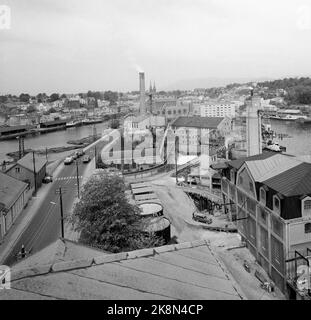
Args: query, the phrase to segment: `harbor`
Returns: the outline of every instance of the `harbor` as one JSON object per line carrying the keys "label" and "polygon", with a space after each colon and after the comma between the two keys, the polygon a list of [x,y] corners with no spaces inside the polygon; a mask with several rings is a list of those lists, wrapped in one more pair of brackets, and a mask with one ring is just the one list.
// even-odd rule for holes
{"label": "harbor", "polygon": [[[68,151],[81,147],[85,143],[87,143],[88,137],[94,137],[94,128],[97,135],[101,135],[104,130],[108,128],[109,122],[105,121],[105,122],[69,128],[64,128],[61,130],[54,131],[43,134],[27,135],[24,141],[25,150],[35,150],[40,155],[45,156],[46,147],[48,150],[48,156],[49,160],[56,160],[67,155]],[[13,139],[0,141],[0,161],[12,161],[12,158],[8,155],[18,151],[19,145],[17,138]],[[78,141],[83,138],[85,140]]]}

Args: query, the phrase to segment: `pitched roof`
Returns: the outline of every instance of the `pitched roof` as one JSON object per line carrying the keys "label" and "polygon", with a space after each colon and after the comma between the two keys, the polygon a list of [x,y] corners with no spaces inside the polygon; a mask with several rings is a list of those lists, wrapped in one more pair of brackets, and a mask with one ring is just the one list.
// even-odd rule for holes
{"label": "pitched roof", "polygon": [[204,240],[160,247],[113,254],[97,254],[92,257],[60,262],[51,262],[47,264],[34,266],[29,265],[19,269],[19,264],[13,266],[11,274],[11,290],[0,290],[0,300],[9,299],[111,299],[115,300],[124,299],[140,300],[145,299],[155,300],[160,299],[178,299],[207,300],[243,299],[244,295],[240,290],[239,286],[228,272],[226,268],[215,256],[212,250]]}
{"label": "pitched roof", "polygon": [[[17,164],[33,172],[34,171],[33,162],[33,157],[32,153],[28,153],[28,154],[24,156],[24,157],[17,161]],[[41,157],[35,156],[35,161],[36,173],[40,171],[47,163],[47,161],[45,158]]]}
{"label": "pitched roof", "polygon": [[14,203],[23,191],[27,188],[27,184],[9,176],[1,172],[0,173],[0,205],[1,203],[6,207],[4,208],[9,209]]}
{"label": "pitched roof", "polygon": [[217,129],[217,128],[224,118],[216,117],[179,117],[170,125],[173,127],[186,127],[210,129]]}
{"label": "pitched roof", "polygon": [[287,197],[311,194],[311,164],[304,162],[300,164],[265,181],[263,183],[272,189]]}
{"label": "pitched roof", "polygon": [[281,154],[276,154],[275,156],[260,160],[245,161],[255,181],[261,182],[275,176],[292,168],[298,165],[302,162],[294,157],[289,157],[285,155]]}
{"label": "pitched roof", "polygon": [[246,161],[251,161],[267,159],[268,158],[276,155],[277,153],[269,151],[267,151],[260,154],[248,157],[244,157],[242,158],[230,161],[228,163],[231,167],[235,168],[238,170],[245,162]]}

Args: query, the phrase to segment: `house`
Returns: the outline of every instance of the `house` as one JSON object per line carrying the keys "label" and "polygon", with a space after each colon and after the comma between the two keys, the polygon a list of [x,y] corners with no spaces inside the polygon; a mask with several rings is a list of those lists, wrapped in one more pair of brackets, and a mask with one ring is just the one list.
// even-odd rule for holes
{"label": "house", "polygon": [[140,300],[241,300],[246,298],[242,291],[225,266],[216,256],[209,244],[203,240],[113,254],[97,250],[64,239],[60,239],[48,247],[18,263],[11,269],[11,290],[0,290],[0,300],[54,299],[85,300],[95,299],[106,300],[123,300],[127,299]]}
{"label": "house", "polygon": [[[34,189],[34,188],[38,189],[41,187],[43,178],[46,176],[46,172],[47,160],[44,158],[36,156],[33,158],[33,153],[29,153],[22,158],[14,165],[9,168],[5,171],[6,174],[18,180],[29,184],[30,189]],[[36,176],[36,183],[34,177],[34,176]]]}
{"label": "house", "polygon": [[238,230],[250,251],[256,258],[259,264],[265,269],[277,286],[291,298],[303,298],[310,297],[310,278],[305,279],[305,282],[299,282],[300,265],[309,264],[308,259],[311,252],[311,163],[304,162],[295,157],[271,152],[266,152],[261,154],[228,162],[226,168],[221,170],[222,174],[221,188],[226,210],[233,221],[236,221]]}
{"label": "house", "polygon": [[3,237],[8,231],[16,219],[20,214],[26,205],[31,195],[29,187],[27,184],[0,172],[0,242]]}

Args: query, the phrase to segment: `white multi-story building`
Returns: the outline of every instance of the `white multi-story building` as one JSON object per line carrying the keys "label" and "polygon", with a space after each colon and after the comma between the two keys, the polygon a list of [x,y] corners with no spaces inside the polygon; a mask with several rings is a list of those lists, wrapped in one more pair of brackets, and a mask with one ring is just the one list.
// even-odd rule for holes
{"label": "white multi-story building", "polygon": [[200,108],[201,110],[201,116],[204,117],[227,117],[234,118],[235,116],[235,111],[236,107],[234,103],[211,102],[205,102],[207,103],[202,104]]}

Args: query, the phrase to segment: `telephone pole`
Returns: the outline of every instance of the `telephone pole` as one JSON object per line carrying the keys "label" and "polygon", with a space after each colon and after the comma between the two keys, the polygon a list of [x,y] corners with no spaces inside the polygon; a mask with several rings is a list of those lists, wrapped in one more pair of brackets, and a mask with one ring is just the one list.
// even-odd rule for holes
{"label": "telephone pole", "polygon": [[59,194],[60,204],[61,223],[61,237],[64,238],[64,223],[63,206],[63,201],[62,196],[64,192],[62,189],[62,187],[58,187],[60,188],[56,190],[56,194]]}

